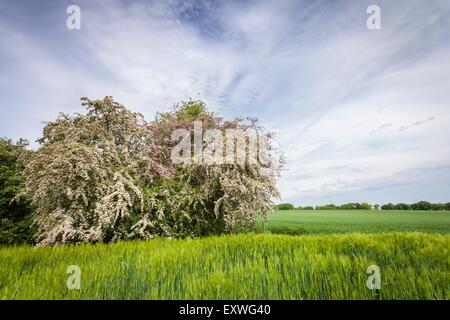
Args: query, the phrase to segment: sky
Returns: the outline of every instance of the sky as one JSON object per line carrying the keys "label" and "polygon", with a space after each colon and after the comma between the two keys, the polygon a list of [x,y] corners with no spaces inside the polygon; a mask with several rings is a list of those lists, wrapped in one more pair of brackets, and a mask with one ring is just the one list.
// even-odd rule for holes
{"label": "sky", "polygon": [[[364,0],[330,1],[130,1],[0,0],[0,136],[29,139],[35,148],[44,122],[54,120],[59,112],[82,112],[79,97],[99,98],[109,95],[132,110],[140,112],[150,121],[158,111],[165,111],[174,104],[188,98],[204,100],[209,109],[227,118],[242,116],[258,117],[262,126],[279,132],[280,148],[286,157],[286,167],[278,181],[282,201],[302,205],[355,202],[385,203],[389,202],[450,201],[450,2],[442,0],[406,0],[386,1]],[[380,6],[381,30],[368,30],[366,23],[369,16],[366,10],[371,4]],[[70,30],[66,25],[68,5],[79,5],[81,28]]]}

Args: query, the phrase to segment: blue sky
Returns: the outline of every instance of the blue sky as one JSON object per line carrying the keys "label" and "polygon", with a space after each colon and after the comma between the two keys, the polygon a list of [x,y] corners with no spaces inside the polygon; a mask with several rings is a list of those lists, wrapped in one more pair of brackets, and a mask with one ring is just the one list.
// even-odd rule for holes
{"label": "blue sky", "polygon": [[[427,201],[450,202],[450,1],[421,1],[408,0],[390,1],[131,1],[2,1],[0,8],[0,135],[15,138],[23,137],[33,141],[39,137],[43,121],[53,120],[59,112],[80,112],[80,96],[95,98],[111,95],[131,109],[143,113],[149,121],[157,111],[166,110],[173,104],[189,97],[203,99],[211,109],[226,117],[246,115],[259,117],[262,124],[271,129],[279,130],[281,147],[287,158],[287,169],[278,181],[283,200],[302,205],[362,201],[374,203]],[[81,30],[66,29],[66,7],[76,3],[81,9]],[[381,30],[367,30],[367,7],[373,3],[381,7]]]}

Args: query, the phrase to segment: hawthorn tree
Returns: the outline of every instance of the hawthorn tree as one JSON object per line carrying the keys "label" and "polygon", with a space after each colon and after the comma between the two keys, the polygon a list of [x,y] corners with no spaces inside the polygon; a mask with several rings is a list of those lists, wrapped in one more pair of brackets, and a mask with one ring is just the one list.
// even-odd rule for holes
{"label": "hawthorn tree", "polygon": [[35,222],[39,230],[37,241],[42,244],[86,242],[107,242],[128,238],[133,219],[143,211],[143,195],[139,185],[145,161],[144,149],[146,132],[141,114],[131,112],[110,97],[100,100],[90,100],[82,97],[82,104],[88,111],[86,115],[77,114],[73,117],[61,113],[54,122],[47,123],[43,131],[43,137],[39,140],[41,147],[26,166],[26,193],[31,199],[35,207]]}
{"label": "hawthorn tree", "polygon": [[[279,172],[278,167],[272,168],[259,162],[240,161],[224,164],[195,163],[193,154],[190,163],[175,164],[171,159],[171,152],[177,142],[170,138],[176,129],[184,129],[189,133],[188,137],[194,140],[194,121],[202,122],[204,132],[208,129],[216,129],[223,133],[228,129],[237,129],[246,132],[264,132],[264,128],[258,126],[255,119],[235,119],[231,121],[224,121],[207,110],[204,102],[190,100],[175,106],[171,111],[158,114],[155,120],[147,125],[150,140],[149,147],[150,158],[158,160],[159,167],[154,168],[159,172],[158,180],[144,191],[145,203],[144,217],[134,226],[141,237],[148,238],[157,235],[174,237],[183,236],[202,236],[211,234],[234,233],[244,229],[255,228],[258,215],[265,223],[268,212],[274,210],[273,198],[279,197],[275,179]],[[208,148],[208,141],[202,141],[202,150]],[[233,148],[246,148],[236,143]],[[281,165],[283,159],[279,159]]]}
{"label": "hawthorn tree", "polygon": [[187,164],[175,164],[170,156],[175,143],[172,138],[173,130],[180,128],[193,130],[193,121],[202,121],[205,128],[238,128],[244,130],[254,129],[261,130],[254,119],[248,123],[240,119],[223,121],[207,111],[204,103],[197,101],[184,102],[168,112],[159,114],[153,122],[146,123],[141,115],[130,111],[109,97],[99,100],[82,99],[82,105],[87,108],[87,113],[71,116],[61,113],[56,120],[45,125],[40,147],[27,163],[24,173],[26,177],[25,192],[35,208],[34,217],[38,232],[37,242],[42,245],[61,243],[94,242],[107,242],[133,238],[172,237],[193,237],[239,231],[243,229],[255,227],[258,214],[264,219],[273,206],[272,198],[278,196],[275,181],[277,171],[260,164],[241,163],[221,165]]}

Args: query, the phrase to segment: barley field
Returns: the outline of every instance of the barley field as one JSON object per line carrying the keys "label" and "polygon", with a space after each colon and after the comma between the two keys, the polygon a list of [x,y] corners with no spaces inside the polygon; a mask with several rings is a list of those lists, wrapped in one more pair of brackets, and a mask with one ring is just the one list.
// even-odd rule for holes
{"label": "barley field", "polygon": [[[108,244],[44,247],[21,246],[0,248],[0,299],[7,299],[450,299],[450,236],[443,234],[431,234],[416,232],[397,232],[378,234],[304,235],[300,236],[278,235],[264,233],[214,237],[192,240],[171,240],[157,239],[146,241],[133,241]],[[366,270],[369,265],[378,265],[381,271],[381,289],[378,294],[368,289],[366,283],[368,276]],[[69,275],[67,271],[69,265],[78,265],[81,271],[80,289],[69,290],[66,284]]]}

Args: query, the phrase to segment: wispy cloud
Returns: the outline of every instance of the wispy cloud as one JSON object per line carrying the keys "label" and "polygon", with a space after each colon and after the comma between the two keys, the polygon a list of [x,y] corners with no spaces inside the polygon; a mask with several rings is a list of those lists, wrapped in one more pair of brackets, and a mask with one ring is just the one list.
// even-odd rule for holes
{"label": "wispy cloud", "polygon": [[429,122],[435,120],[435,117],[430,117],[424,120],[418,121],[417,120],[414,124],[415,126],[419,126]]}
{"label": "wispy cloud", "polygon": [[370,136],[371,135],[383,130],[383,129],[388,128],[393,126],[393,124],[389,123],[385,124],[380,125],[377,129],[376,129],[370,132]]}
{"label": "wispy cloud", "polygon": [[[441,178],[450,172],[450,116],[448,102],[450,98],[450,46],[447,41],[450,24],[450,4],[445,1],[379,1],[382,15],[382,30],[370,32],[366,27],[366,9],[371,1],[162,1],[110,1],[77,1],[82,11],[82,30],[70,30],[65,27],[66,9],[71,1],[22,1],[0,6],[0,135],[33,139],[39,137],[42,121],[53,119],[59,111],[72,112],[79,110],[79,97],[112,95],[127,106],[151,119],[157,110],[162,110],[187,97],[203,98],[211,108],[227,117],[242,115],[258,116],[264,125],[280,131],[282,147],[286,154],[289,168],[279,182],[284,200],[302,203],[382,200],[382,196],[402,198],[404,191],[415,201],[428,194],[420,193],[420,183],[425,183],[436,199],[448,200],[448,188],[442,187]],[[433,172],[430,176],[416,176],[414,170]],[[387,186],[389,181],[399,182],[396,188]],[[439,176],[430,168],[440,167]]]}

